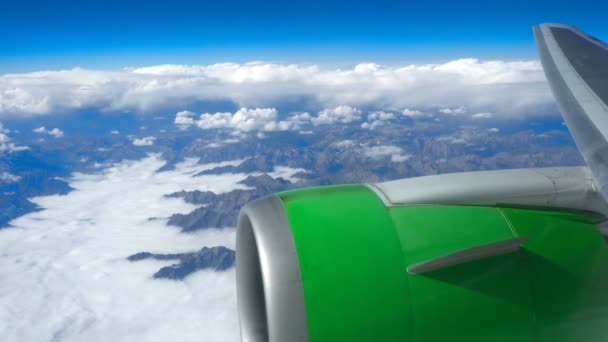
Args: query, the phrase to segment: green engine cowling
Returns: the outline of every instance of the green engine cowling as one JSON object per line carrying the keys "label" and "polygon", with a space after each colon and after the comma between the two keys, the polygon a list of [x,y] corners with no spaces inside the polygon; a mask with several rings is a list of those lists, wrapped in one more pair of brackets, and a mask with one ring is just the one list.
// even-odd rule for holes
{"label": "green engine cowling", "polygon": [[[596,230],[597,215],[581,212],[493,206],[386,206],[376,193],[364,185],[348,185],[288,191],[251,203],[241,211],[237,236],[237,288],[242,340],[247,342],[324,341],[442,341],[448,340],[485,341],[608,341],[608,252],[603,236]],[[419,274],[408,272],[408,267],[451,253],[519,237],[528,237],[519,249],[509,253],[485,257]]]}

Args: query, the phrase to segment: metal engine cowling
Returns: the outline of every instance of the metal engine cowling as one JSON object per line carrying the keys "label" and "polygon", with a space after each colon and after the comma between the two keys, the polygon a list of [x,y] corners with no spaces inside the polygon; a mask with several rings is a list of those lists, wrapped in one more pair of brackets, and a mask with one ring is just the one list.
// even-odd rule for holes
{"label": "metal engine cowling", "polygon": [[[288,191],[253,202],[241,209],[237,234],[237,294],[242,340],[246,342],[401,341],[488,340],[497,341],[608,341],[608,290],[608,252],[605,241],[594,225],[599,215],[575,211],[496,206],[436,205],[388,206],[370,187],[363,185],[349,185]],[[409,266],[472,247],[518,237],[530,236],[517,251],[482,258],[421,274],[408,273]]]}

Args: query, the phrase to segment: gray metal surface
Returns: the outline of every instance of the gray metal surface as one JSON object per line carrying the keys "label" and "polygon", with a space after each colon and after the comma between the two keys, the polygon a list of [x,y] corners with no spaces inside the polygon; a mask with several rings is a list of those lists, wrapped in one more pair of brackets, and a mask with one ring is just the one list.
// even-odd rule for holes
{"label": "gray metal surface", "polygon": [[608,76],[606,72],[608,65],[608,59],[602,62],[606,45],[587,35],[574,27],[557,24],[543,24],[534,27],[534,32],[544,71],[565,120],[582,155],[592,172],[594,178],[604,199],[608,199],[608,108],[602,98],[606,99],[606,90],[608,86]]}
{"label": "gray metal surface", "polygon": [[292,233],[281,201],[273,195],[250,203],[241,210],[238,222],[236,253],[237,285],[237,296],[242,342],[280,342],[284,341],[303,342],[308,341],[308,331],[301,275]]}
{"label": "gray metal surface", "polygon": [[588,210],[608,215],[608,207],[597,191],[590,171],[584,167],[562,167],[558,168],[545,168],[485,171],[447,174],[410,178],[367,185],[378,194],[386,206],[433,205],[475,205],[492,206],[501,205],[549,207]]}
{"label": "gray metal surface", "polygon": [[578,30],[561,26],[550,26],[549,29],[558,45],[570,64],[589,87],[601,100],[604,104],[608,103],[608,46],[586,35]]}

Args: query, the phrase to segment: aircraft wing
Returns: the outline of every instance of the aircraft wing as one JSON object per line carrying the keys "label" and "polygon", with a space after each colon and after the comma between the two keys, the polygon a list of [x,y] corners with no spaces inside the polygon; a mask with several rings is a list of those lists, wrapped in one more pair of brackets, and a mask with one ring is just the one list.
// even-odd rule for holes
{"label": "aircraft wing", "polygon": [[541,24],[533,28],[544,71],[566,122],[581,153],[592,171],[598,186],[605,199],[608,199],[608,61],[608,45],[574,27],[560,24]]}
{"label": "aircraft wing", "polygon": [[568,167],[470,172],[411,178],[373,184],[356,184],[292,190],[261,199],[244,206],[239,217],[236,246],[237,296],[242,340],[246,342],[409,341],[608,341],[608,245],[597,227],[608,217],[608,207],[605,200],[608,181],[608,116],[606,104],[608,100],[608,49],[605,44],[570,26],[544,23],[534,28],[544,70],[570,130],[589,167]]}

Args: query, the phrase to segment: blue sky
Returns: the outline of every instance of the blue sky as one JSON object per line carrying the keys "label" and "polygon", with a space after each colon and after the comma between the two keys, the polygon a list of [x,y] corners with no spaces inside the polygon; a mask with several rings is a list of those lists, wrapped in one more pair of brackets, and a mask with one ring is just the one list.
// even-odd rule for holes
{"label": "blue sky", "polygon": [[77,67],[114,68],[169,63],[204,64],[227,61],[269,60],[286,62],[345,63],[368,61],[387,63],[396,62],[433,62],[465,57],[508,59],[526,59],[537,58],[530,27],[535,23],[548,21],[574,24],[604,40],[608,35],[608,27],[605,23],[606,4],[602,1],[526,1],[522,0],[470,1],[296,1],[154,1],[37,1],[21,0],[0,2],[0,29],[2,33],[0,48],[0,73]]}

